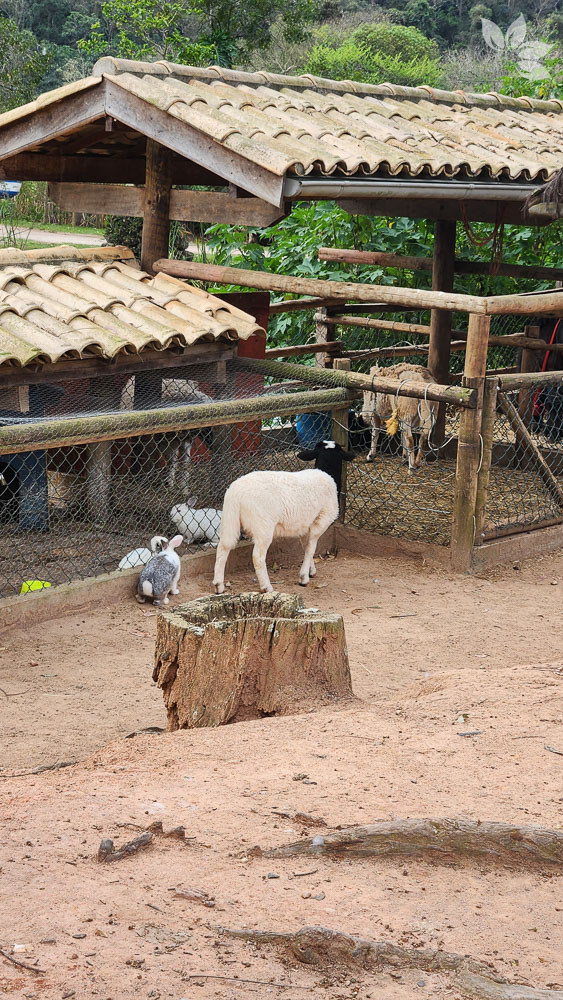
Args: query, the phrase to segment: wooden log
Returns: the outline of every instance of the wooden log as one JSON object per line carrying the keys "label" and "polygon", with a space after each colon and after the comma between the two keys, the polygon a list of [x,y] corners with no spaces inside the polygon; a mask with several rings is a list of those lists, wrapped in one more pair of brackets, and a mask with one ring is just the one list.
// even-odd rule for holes
{"label": "wooden log", "polygon": [[544,828],[462,819],[441,818],[423,819],[412,818],[407,820],[381,821],[371,825],[347,827],[323,836],[321,841],[309,838],[261,852],[264,857],[273,858],[300,856],[322,856],[355,858],[376,857],[417,856],[451,864],[453,858],[486,857],[496,863],[517,865],[523,867],[555,865],[563,869],[563,831]]}
{"label": "wooden log", "polygon": [[[526,427],[530,427],[533,421],[534,399],[534,392],[529,388],[524,388],[520,390],[518,401],[518,411],[521,418]],[[537,372],[538,368],[536,353],[528,348],[523,348],[521,353],[520,368],[521,373],[532,373]],[[539,340],[539,326],[530,325],[525,327],[524,332],[525,337],[534,340]]]}
{"label": "wooden log", "polygon": [[462,411],[459,424],[455,491],[451,543],[451,563],[454,570],[464,572],[470,568],[475,532],[475,509],[478,471],[481,454],[480,439],[484,387],[490,318],[471,314],[469,321],[469,327],[463,381],[464,386],[471,387],[476,391],[477,403],[475,409]]}
{"label": "wooden log", "polygon": [[405,323],[386,320],[382,320],[370,318],[354,317],[341,314],[333,314],[327,316],[325,321],[327,325],[338,325],[346,327],[363,327],[371,329],[394,331],[402,332],[412,334],[418,334],[426,336],[430,336],[430,327],[426,325]]}
{"label": "wooden log", "polygon": [[287,347],[266,349],[265,354],[266,359],[276,359],[280,358],[301,356],[326,352],[331,354],[340,353],[342,346],[342,341],[330,341],[320,344],[312,343]]}
{"label": "wooden log", "polygon": [[[432,290],[450,293],[453,288],[453,269],[455,256],[456,222],[435,221],[432,276]],[[452,316],[451,311],[433,308],[431,314],[428,367],[437,382],[446,383],[449,372],[450,344],[452,337]],[[438,447],[443,443],[445,436],[446,410],[442,404],[438,409],[432,436],[434,445]]]}
{"label": "wooden log", "polygon": [[141,257],[141,267],[147,272],[153,274],[153,262],[158,258],[168,255],[170,223],[171,157],[168,149],[151,139],[147,139],[146,148],[146,171],[143,216],[143,223]]}
{"label": "wooden log", "polygon": [[563,507],[563,490],[527,429],[520,416],[518,410],[503,391],[498,394],[499,407],[505,415],[515,435],[519,451],[519,464],[526,463],[530,466],[534,467],[549,492],[559,505]]}
{"label": "wooden log", "polygon": [[[329,260],[343,263],[376,265],[403,269],[432,271],[433,261],[432,257],[410,256],[381,252],[319,247],[318,258],[322,260]],[[454,263],[454,273],[461,274],[495,275],[546,280],[563,279],[563,268],[537,265],[523,265],[503,263],[494,266],[494,271],[491,264],[474,261],[468,261],[456,259]]]}
{"label": "wooden log", "polygon": [[[349,448],[349,403],[345,407],[333,410],[332,439],[346,450]],[[344,522],[346,507],[347,483],[347,463],[343,461],[341,472],[341,486],[339,500],[339,507],[340,519]],[[350,371],[351,364],[349,359],[341,358],[335,358],[333,364],[335,370]]]}
{"label": "wooden log", "polygon": [[[422,309],[435,308],[449,309],[464,312],[485,313],[488,304],[494,301],[482,297],[417,289],[397,288],[392,286],[346,282],[330,281],[228,267],[192,261],[169,260],[164,258],[155,261],[155,271],[169,274],[176,277],[201,280],[217,284],[230,283],[252,288],[263,288],[267,290],[372,303],[376,301],[395,304],[403,308],[413,307]],[[535,310],[537,303],[534,299],[522,312]],[[508,307],[500,311],[513,311]],[[560,299],[563,305],[563,292]]]}
{"label": "wooden log", "polygon": [[[340,356],[352,360],[366,361],[387,358],[427,355],[429,350],[427,345],[410,345],[408,346],[398,346],[379,348],[374,348],[370,350],[341,351]],[[450,352],[466,352],[466,341],[453,341],[450,346]]]}
{"label": "wooden log", "polygon": [[228,595],[205,597],[160,614],[158,620],[153,680],[161,687],[168,715],[167,730],[216,726],[231,722],[308,710],[321,704],[353,696],[342,616],[305,609],[303,599],[295,595],[275,593],[244,593],[235,597]]}
{"label": "wooden log", "polygon": [[211,403],[143,410],[45,420],[40,422],[0,427],[0,455],[40,449],[68,446],[200,427],[217,426],[250,420],[262,416],[282,416],[305,412],[314,412],[331,409],[349,398],[346,388],[336,388],[292,393],[281,393],[252,398],[220,401]]}
{"label": "wooden log", "polygon": [[563,370],[542,373],[540,372],[521,374],[507,374],[501,375],[501,384],[500,388],[504,391],[511,391],[518,389],[537,385],[538,389],[546,385],[555,384],[563,385]]}
{"label": "wooden log", "polygon": [[[327,309],[323,307],[319,311],[315,313],[315,339],[320,348],[329,341],[328,328],[326,321],[327,315]],[[315,365],[322,367],[329,367],[331,359],[327,352],[321,353],[317,352],[315,358]]]}
{"label": "wooden log", "polygon": [[487,377],[484,388],[481,430],[481,459],[478,471],[477,488],[475,507],[475,544],[481,544],[483,527],[485,522],[487,500],[492,458],[493,441],[498,389],[498,379]]}
{"label": "wooden log", "polygon": [[271,303],[269,307],[269,314],[272,315],[282,314],[297,311],[303,311],[316,309],[334,304],[338,304],[338,300],[329,298],[317,297],[287,300],[279,302]]}
{"label": "wooden log", "polygon": [[434,400],[472,409],[476,404],[476,396],[472,388],[455,386],[443,386],[417,382],[400,381],[382,376],[374,377],[358,372],[326,370],[284,362],[256,359],[246,359],[245,364],[255,370],[261,371],[267,375],[300,379],[304,382],[320,385],[341,386],[352,390],[381,392],[402,395],[414,398]]}
{"label": "wooden log", "polygon": [[487,963],[476,960],[467,955],[429,948],[411,948],[391,942],[363,938],[320,926],[302,927],[297,932],[221,928],[222,936],[247,941],[260,948],[267,944],[281,948],[289,958],[311,966],[318,970],[326,969],[332,971],[336,968],[346,966],[375,973],[389,967],[395,971],[399,969],[412,969],[453,974],[452,987],[458,987],[467,996],[489,1000],[563,1000],[563,990],[536,989],[509,982],[496,974]]}
{"label": "wooden log", "polygon": [[541,529],[558,526],[563,523],[563,516],[551,518],[528,524],[508,524],[492,528],[488,527],[481,532],[481,542],[495,541],[498,538],[506,537],[517,534],[522,534]]}

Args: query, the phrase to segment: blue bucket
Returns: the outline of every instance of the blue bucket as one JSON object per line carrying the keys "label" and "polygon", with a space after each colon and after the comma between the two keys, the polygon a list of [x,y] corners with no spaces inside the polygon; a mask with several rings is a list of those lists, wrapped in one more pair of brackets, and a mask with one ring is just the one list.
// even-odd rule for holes
{"label": "blue bucket", "polygon": [[311,413],[301,414],[296,417],[296,430],[299,442],[302,448],[314,448],[319,441],[330,439],[332,434],[332,412],[324,412],[322,413]]}

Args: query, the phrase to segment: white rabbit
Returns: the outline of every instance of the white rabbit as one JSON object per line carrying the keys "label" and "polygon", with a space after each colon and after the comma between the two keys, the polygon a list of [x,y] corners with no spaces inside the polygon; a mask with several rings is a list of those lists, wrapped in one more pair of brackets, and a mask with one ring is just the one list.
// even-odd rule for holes
{"label": "white rabbit", "polygon": [[183,532],[187,544],[206,542],[214,544],[218,542],[222,511],[214,508],[196,508],[197,499],[192,496],[187,503],[174,505],[170,512],[171,521]]}
{"label": "white rabbit", "polygon": [[154,553],[149,561],[142,569],[139,576],[136,598],[140,603],[144,603],[146,597],[152,597],[155,605],[168,604],[168,593],[175,595],[179,593],[178,587],[181,569],[180,557],[175,550],[184,540],[182,535],[176,535],[169,541],[162,539],[167,544],[159,551]]}
{"label": "white rabbit", "polygon": [[163,536],[154,536],[151,540],[150,545],[150,549],[146,547],[139,547],[125,555],[121,560],[118,566],[119,570],[131,568],[146,565],[153,554],[161,552],[168,543],[168,539]]}

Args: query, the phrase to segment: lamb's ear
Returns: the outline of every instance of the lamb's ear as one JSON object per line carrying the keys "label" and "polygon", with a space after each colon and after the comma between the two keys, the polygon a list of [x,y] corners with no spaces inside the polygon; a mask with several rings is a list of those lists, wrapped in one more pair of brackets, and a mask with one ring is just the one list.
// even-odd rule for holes
{"label": "lamb's ear", "polygon": [[317,449],[305,449],[298,452],[296,456],[299,459],[303,461],[311,461],[316,460],[318,453]]}
{"label": "lamb's ear", "polygon": [[352,451],[348,451],[342,450],[341,453],[343,460],[348,462],[354,460],[356,456],[355,455]]}
{"label": "lamb's ear", "polygon": [[178,534],[171,539],[169,543],[169,548],[174,549],[181,545],[184,539],[182,535]]}

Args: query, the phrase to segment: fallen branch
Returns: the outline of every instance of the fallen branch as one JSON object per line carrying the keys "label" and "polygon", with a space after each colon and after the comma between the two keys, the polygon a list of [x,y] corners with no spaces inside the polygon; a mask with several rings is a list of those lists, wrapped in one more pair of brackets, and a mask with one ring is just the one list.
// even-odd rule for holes
{"label": "fallen branch", "polygon": [[496,974],[487,963],[477,961],[466,955],[427,948],[408,948],[388,942],[360,938],[319,926],[305,927],[294,933],[221,928],[223,935],[248,941],[256,945],[270,944],[282,947],[292,958],[309,965],[333,968],[337,964],[360,967],[370,971],[379,971],[386,967],[423,970],[429,972],[447,972],[455,974],[454,984],[466,995],[487,1000],[563,1000],[563,991],[536,989],[509,982]]}
{"label": "fallen branch", "polygon": [[563,864],[563,832],[539,827],[516,827],[508,824],[459,819],[427,819],[423,818],[377,823],[372,825],[349,827],[321,837],[310,838],[261,852],[264,857],[275,858],[300,856],[371,857],[415,855],[428,855],[432,860],[451,859],[452,855],[464,857],[487,857],[495,861],[540,864]]}
{"label": "fallen branch", "polygon": [[106,838],[102,839],[97,854],[97,860],[100,862],[113,862],[121,860],[134,854],[150,845],[153,839],[153,834],[149,831],[145,831],[141,836],[127,843],[115,851],[113,840]]}
{"label": "fallen branch", "polygon": [[269,988],[273,987],[283,989],[309,989],[309,987],[296,986],[291,983],[285,984],[268,981],[247,978],[226,976],[222,975],[209,974],[191,973],[188,978],[191,979],[212,979],[235,982],[241,983],[265,985]]}
{"label": "fallen branch", "polygon": [[9,961],[15,965],[22,968],[37,974],[44,974],[46,970],[35,967],[14,958],[6,952],[0,949],[0,954]]}

